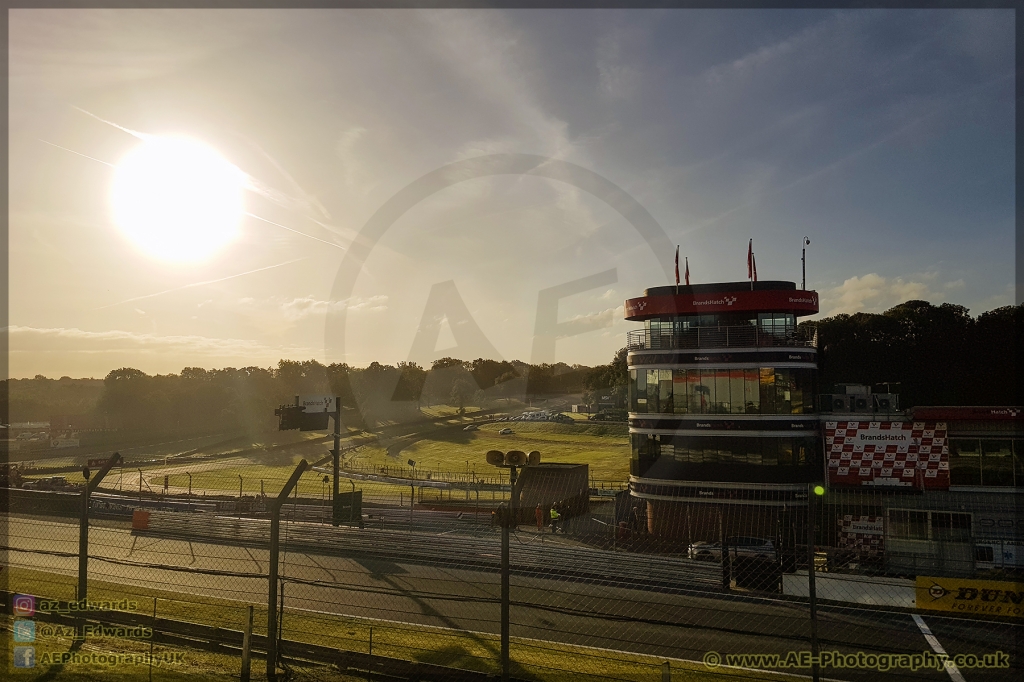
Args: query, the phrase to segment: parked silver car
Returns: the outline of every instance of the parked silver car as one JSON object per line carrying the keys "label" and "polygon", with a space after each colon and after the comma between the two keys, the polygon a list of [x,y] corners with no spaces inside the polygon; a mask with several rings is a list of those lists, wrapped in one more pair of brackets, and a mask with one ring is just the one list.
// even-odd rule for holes
{"label": "parked silver car", "polygon": [[[758,558],[772,561],[776,560],[776,551],[773,543],[770,539],[744,536],[727,537],[730,556],[737,557]],[[688,548],[688,557],[695,560],[716,561],[721,561],[722,551],[721,543],[715,542],[694,542]]]}

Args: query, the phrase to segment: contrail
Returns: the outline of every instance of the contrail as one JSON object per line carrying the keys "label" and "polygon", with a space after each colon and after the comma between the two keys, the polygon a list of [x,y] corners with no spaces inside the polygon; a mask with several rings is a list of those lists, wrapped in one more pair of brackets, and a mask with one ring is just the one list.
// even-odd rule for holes
{"label": "contrail", "polygon": [[182,290],[220,282],[263,271],[284,266],[292,263],[308,259],[304,257],[291,260],[281,263],[244,272],[217,279],[193,283],[163,291],[155,293],[132,298],[115,303],[110,304],[94,309],[97,310],[108,308],[127,303],[155,297]]}
{"label": "contrail", "polygon": [[114,168],[114,164],[95,158],[73,150],[39,138],[37,138],[39,141],[51,146],[58,148],[83,157],[92,160]]}
{"label": "contrail", "polygon": [[72,104],[72,108],[73,108],[99,121],[116,128],[143,140],[153,137],[151,134],[144,133],[127,128],[108,120],[99,117],[92,113]]}
{"label": "contrail", "polygon": [[288,227],[253,214],[246,212],[245,215],[258,220],[274,225],[286,230],[329,245],[342,250],[346,250],[345,248],[337,244],[316,237]]}

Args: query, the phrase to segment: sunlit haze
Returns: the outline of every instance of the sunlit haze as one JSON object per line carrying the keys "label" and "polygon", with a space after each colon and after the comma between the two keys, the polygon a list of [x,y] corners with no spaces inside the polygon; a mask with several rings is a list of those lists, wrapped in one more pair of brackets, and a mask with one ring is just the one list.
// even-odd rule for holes
{"label": "sunlit haze", "polygon": [[[281,358],[391,364],[449,355],[597,365],[608,362],[636,324],[623,320],[623,301],[671,281],[671,260],[677,244],[695,283],[745,280],[747,243],[752,238],[760,279],[800,282],[803,239],[807,236],[807,288],[819,291],[821,316],[884,309],[913,298],[964,305],[975,315],[1014,302],[1014,21],[1012,11],[773,10],[380,10],[12,10],[10,14],[9,376],[102,377],[118,366],[165,374],[187,367],[272,366]],[[491,155],[528,155],[555,161],[524,172],[511,156],[492,156],[488,168],[430,177],[437,169]],[[557,298],[553,357],[536,339],[544,291]],[[329,321],[344,313],[344,339],[331,338]],[[353,272],[344,260],[361,248],[369,248]]]}
{"label": "sunlit haze", "polygon": [[186,138],[153,136],[143,141],[120,161],[112,177],[111,202],[114,220],[127,236],[148,256],[175,262],[199,261],[210,257],[236,237],[243,212],[242,194],[245,182],[244,174],[209,147],[197,141]]}

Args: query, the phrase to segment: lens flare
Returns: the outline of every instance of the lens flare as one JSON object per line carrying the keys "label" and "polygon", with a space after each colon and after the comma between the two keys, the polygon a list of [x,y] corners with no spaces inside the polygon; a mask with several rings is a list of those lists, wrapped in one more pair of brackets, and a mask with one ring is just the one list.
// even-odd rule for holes
{"label": "lens flare", "polygon": [[243,195],[246,185],[246,175],[209,146],[191,138],[179,136],[153,136],[146,139],[123,158],[115,169],[111,193],[111,203],[114,220],[119,228],[140,250],[153,257],[170,262],[197,262],[209,258],[237,237],[244,212]]}

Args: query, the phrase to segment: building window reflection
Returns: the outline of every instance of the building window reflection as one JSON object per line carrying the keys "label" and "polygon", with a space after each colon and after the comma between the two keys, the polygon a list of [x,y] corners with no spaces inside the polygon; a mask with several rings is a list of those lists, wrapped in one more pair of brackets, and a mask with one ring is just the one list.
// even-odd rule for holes
{"label": "building window reflection", "polygon": [[754,415],[813,414],[814,373],[812,369],[763,367],[756,369],[721,368],[649,369],[630,370],[631,409],[638,413],[692,414],[745,414]]}
{"label": "building window reflection", "polygon": [[631,434],[631,442],[633,457],[632,475],[644,476],[653,465],[660,460],[670,460],[675,463],[696,465],[709,464],[739,464],[766,466],[802,467],[817,464],[816,437],[786,436],[778,437],[756,436],[693,436],[671,435]]}
{"label": "building window reflection", "polygon": [[950,484],[954,486],[1016,487],[1024,487],[1024,439],[954,438],[949,441]]}

